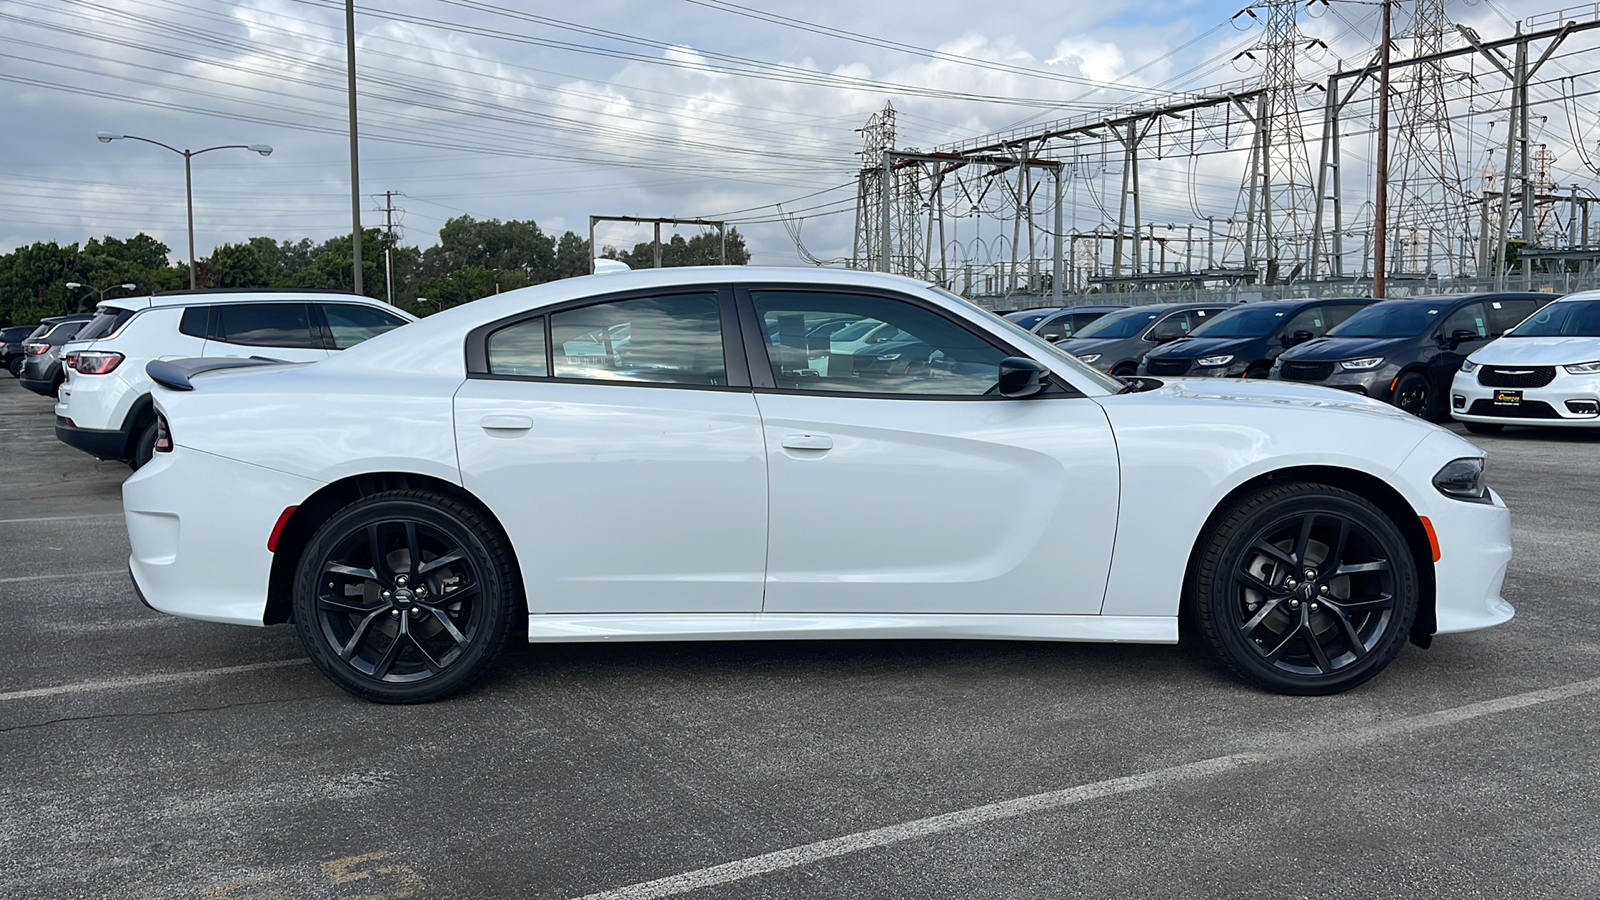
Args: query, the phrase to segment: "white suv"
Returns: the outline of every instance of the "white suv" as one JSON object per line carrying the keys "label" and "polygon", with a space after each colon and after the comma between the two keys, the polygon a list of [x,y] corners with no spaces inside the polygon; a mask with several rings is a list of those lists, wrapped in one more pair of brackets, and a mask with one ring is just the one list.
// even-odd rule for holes
{"label": "white suv", "polygon": [[150,398],[151,382],[145,370],[149,361],[201,357],[265,357],[292,362],[314,361],[409,322],[415,318],[382,302],[343,292],[299,291],[183,291],[106,301],[99,306],[97,315],[64,349],[65,380],[56,405],[56,435],[62,442],[102,459],[127,461],[136,469],[151,458],[156,436],[156,420]]}

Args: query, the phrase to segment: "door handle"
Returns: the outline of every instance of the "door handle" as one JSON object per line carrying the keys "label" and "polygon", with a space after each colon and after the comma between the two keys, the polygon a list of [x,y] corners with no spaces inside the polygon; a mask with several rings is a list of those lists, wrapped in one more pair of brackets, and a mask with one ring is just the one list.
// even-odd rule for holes
{"label": "door handle", "polygon": [[828,450],[833,448],[833,442],[830,436],[814,434],[790,434],[784,436],[781,441],[781,446],[786,449],[805,450]]}
{"label": "door handle", "polygon": [[532,428],[533,422],[531,417],[516,415],[488,415],[480,420],[480,426],[487,430],[525,431]]}

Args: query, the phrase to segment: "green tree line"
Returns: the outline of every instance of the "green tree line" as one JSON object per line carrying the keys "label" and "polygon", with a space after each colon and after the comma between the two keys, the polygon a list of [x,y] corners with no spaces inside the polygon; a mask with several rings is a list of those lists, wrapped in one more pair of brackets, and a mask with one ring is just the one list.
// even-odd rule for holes
{"label": "green tree line", "polygon": [[[363,290],[368,296],[387,300],[387,266],[392,266],[395,304],[420,316],[504,291],[590,273],[589,241],[569,230],[558,237],[541,229],[534,220],[479,220],[462,215],[445,223],[437,246],[396,246],[382,229],[366,229],[362,236]],[[109,236],[79,245],[41,241],[0,256],[0,325],[33,323],[43,316],[90,310],[99,302],[101,288],[106,298],[188,288],[188,261],[169,262],[170,247],[142,233],[124,241]],[[203,288],[353,289],[351,237],[347,235],[320,242],[280,240],[264,236],[218,246],[209,257],[195,261],[196,284]],[[748,264],[749,253],[737,229],[728,230],[726,260],[722,259],[722,243],[716,234],[702,234],[686,240],[679,234],[662,244],[662,266]],[[634,269],[653,266],[653,245],[645,241],[628,250],[602,246],[601,256],[624,261]],[[86,287],[67,288],[69,281]]]}

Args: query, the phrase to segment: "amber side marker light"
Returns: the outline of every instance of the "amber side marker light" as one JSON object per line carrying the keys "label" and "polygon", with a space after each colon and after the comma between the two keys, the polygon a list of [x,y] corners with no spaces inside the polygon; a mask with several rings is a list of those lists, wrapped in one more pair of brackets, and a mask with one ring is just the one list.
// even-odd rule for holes
{"label": "amber side marker light", "polygon": [[1429,518],[1425,516],[1420,516],[1419,519],[1427,536],[1431,549],[1433,562],[1438,562],[1441,558],[1441,550],[1439,541],[1435,530]]}

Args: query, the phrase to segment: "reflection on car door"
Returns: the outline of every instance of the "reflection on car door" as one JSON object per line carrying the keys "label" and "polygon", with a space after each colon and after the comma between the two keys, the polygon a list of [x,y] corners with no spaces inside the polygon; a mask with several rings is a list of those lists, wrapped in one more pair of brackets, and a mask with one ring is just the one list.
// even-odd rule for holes
{"label": "reflection on car door", "polygon": [[[822,291],[751,289],[742,301],[753,332],[765,335],[766,356],[772,383],[756,394],[764,424],[771,502],[765,611],[960,614],[1100,612],[1109,566],[1119,493],[1117,456],[1107,419],[1097,404],[1077,396],[1008,400],[992,395],[999,361],[1010,353],[941,310],[897,297]],[[786,346],[784,321],[799,322],[825,314],[873,318],[896,325],[914,340],[897,341],[880,359],[867,347],[848,359],[833,358],[825,376],[810,366],[803,346]]]}
{"label": "reflection on car door", "polygon": [[759,415],[749,386],[731,387],[722,344],[721,303],[715,290],[601,302],[514,322],[487,334],[485,372],[470,377],[455,396],[456,437],[464,486],[487,503],[506,529],[519,558],[531,613],[662,613],[759,612],[761,605],[767,517],[766,468]]}

